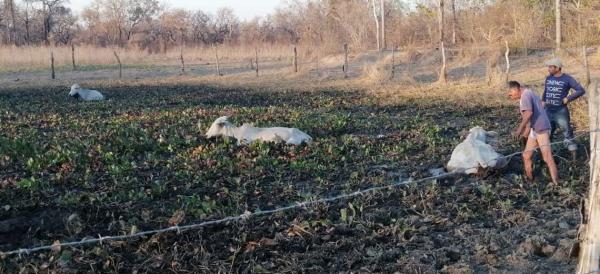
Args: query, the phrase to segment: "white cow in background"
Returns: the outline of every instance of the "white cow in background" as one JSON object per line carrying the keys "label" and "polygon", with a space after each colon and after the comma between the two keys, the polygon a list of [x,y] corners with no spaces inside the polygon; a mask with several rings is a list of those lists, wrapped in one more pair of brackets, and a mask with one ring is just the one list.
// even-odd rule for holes
{"label": "white cow in background", "polygon": [[456,147],[453,152],[451,158],[446,167],[449,172],[462,171],[467,174],[472,174],[477,173],[479,167],[484,168],[502,168],[508,164],[508,160],[494,150],[494,148],[488,143],[489,139],[495,138],[498,134],[492,131],[486,131],[480,127],[475,127],[470,129],[469,133],[465,140]]}
{"label": "white cow in background", "polygon": [[[210,138],[213,137],[224,136],[233,137],[238,140],[238,144],[247,144],[257,140],[261,140],[265,142],[284,142],[288,144],[298,145],[304,142],[309,144],[312,140],[312,137],[296,128],[275,127],[267,128],[260,128],[245,124],[240,127],[236,127],[228,121],[227,115],[216,119],[206,133],[206,137]],[[199,128],[202,126],[198,123]]]}
{"label": "white cow in background", "polygon": [[73,84],[71,87],[71,92],[70,90],[69,96],[73,97],[77,99],[81,99],[85,101],[97,101],[104,100],[105,98],[99,91],[95,90],[82,89],[79,85],[80,84]]}

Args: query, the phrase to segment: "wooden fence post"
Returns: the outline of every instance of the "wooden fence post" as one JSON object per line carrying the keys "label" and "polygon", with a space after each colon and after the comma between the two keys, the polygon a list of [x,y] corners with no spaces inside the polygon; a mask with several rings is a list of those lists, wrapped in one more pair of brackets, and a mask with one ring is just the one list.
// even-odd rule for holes
{"label": "wooden fence post", "polygon": [[587,47],[588,46],[584,45],[582,50],[583,50],[582,54],[583,54],[584,67],[585,71],[584,70],[585,76],[584,80],[584,84],[587,88],[590,85],[591,81],[590,77],[590,73],[588,61],[587,52]]}
{"label": "wooden fence post", "polygon": [[116,51],[114,51],[114,56],[115,56],[119,66],[119,78],[122,78],[122,64],[120,59]]}
{"label": "wooden fence post", "polygon": [[72,66],[73,70],[77,70],[75,58],[75,47],[73,43],[71,43],[71,52],[72,62]]}
{"label": "wooden fence post", "polygon": [[590,158],[590,183],[588,197],[585,203],[582,207],[582,221],[580,229],[580,241],[579,260],[576,274],[598,273],[600,269],[600,132],[596,132],[600,127],[600,96],[597,81],[590,88],[588,92],[589,99],[588,103],[590,123],[590,149],[591,153]]}
{"label": "wooden fence post", "polygon": [[390,79],[393,79],[395,75],[395,56],[396,46],[393,46],[392,49],[392,56],[391,71],[391,75]]}
{"label": "wooden fence post", "polygon": [[255,65],[256,77],[259,77],[259,71],[258,54],[258,50],[259,49],[255,48]]}
{"label": "wooden fence post", "polygon": [[51,79],[55,79],[55,71],[54,60],[55,62],[53,51],[51,51],[50,62],[51,60]]}
{"label": "wooden fence post", "polygon": [[343,47],[344,47],[344,64],[343,68],[344,76],[345,80],[348,76],[348,69],[349,71],[348,64],[348,45],[346,42]]}
{"label": "wooden fence post", "polygon": [[320,77],[320,69],[319,67],[320,51],[318,48],[316,55],[316,72],[318,77]]}
{"label": "wooden fence post", "polygon": [[296,73],[298,72],[298,68],[297,51],[297,47],[295,46],[293,47],[294,57],[293,62],[294,68],[294,72]]}
{"label": "wooden fence post", "polygon": [[511,67],[510,62],[509,56],[510,52],[510,48],[509,48],[507,40],[503,41],[505,42],[506,51],[505,52],[506,68],[505,77],[505,82],[506,84],[509,80],[510,68]]}
{"label": "wooden fence post", "polygon": [[180,54],[181,70],[181,75],[184,75],[185,73],[185,64],[183,54],[183,45],[180,49]]}
{"label": "wooden fence post", "polygon": [[217,76],[222,76],[220,69],[220,66],[218,52],[217,48],[213,43],[213,46],[215,54],[216,66]]}

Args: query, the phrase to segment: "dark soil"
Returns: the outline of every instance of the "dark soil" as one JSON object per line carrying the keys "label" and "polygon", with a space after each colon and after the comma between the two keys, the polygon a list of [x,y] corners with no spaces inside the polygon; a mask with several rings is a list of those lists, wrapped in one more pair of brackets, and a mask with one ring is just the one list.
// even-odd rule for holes
{"label": "dark soil", "polygon": [[[293,204],[299,201],[348,193],[374,186],[390,184],[401,179],[427,177],[429,169],[442,166],[460,140],[461,133],[475,125],[500,132],[500,153],[508,154],[521,149],[519,144],[509,140],[509,131],[518,118],[511,103],[489,107],[468,107],[445,100],[398,100],[398,104],[358,91],[319,90],[278,92],[188,85],[109,87],[102,89],[109,101],[89,103],[70,100],[66,87],[54,88],[0,90],[0,250],[5,251],[91,237],[126,234],[137,231],[189,224]],[[576,264],[570,253],[577,235],[579,201],[585,191],[589,172],[583,146],[578,162],[567,162],[569,154],[563,147],[555,148],[563,183],[552,187],[543,163],[537,159],[535,184],[525,183],[517,156],[507,169],[472,177],[458,177],[402,187],[327,204],[181,233],[169,233],[148,237],[4,258],[0,263],[0,272],[13,273],[57,272],[62,273],[186,273],[253,272],[295,273],[368,272],[389,273],[572,273]],[[296,147],[259,143],[239,147],[232,139],[207,139],[202,135],[214,119],[228,114],[236,124],[251,122],[258,126],[295,126],[311,134],[316,142]]]}

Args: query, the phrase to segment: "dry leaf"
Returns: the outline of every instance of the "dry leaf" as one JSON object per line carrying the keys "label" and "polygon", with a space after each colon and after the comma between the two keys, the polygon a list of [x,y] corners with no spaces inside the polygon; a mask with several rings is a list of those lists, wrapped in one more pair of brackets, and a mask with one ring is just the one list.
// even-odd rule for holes
{"label": "dry leaf", "polygon": [[55,240],[52,245],[51,248],[51,250],[55,252],[59,252],[61,251],[61,247],[60,244],[61,244],[59,240]]}
{"label": "dry leaf", "polygon": [[185,218],[185,212],[182,210],[177,210],[169,220],[169,225],[172,226],[176,226],[183,222]]}

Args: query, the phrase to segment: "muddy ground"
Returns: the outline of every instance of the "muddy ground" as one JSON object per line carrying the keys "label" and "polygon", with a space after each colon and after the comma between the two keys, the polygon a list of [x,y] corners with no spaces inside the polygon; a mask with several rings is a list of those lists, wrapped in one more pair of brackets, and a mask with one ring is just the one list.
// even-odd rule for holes
{"label": "muddy ground", "polygon": [[[499,153],[510,154],[521,147],[508,136],[518,117],[514,104],[507,102],[483,107],[460,104],[448,99],[417,100],[399,95],[393,99],[374,96],[362,90],[271,91],[188,84],[134,84],[104,88],[109,101],[88,103],[71,100],[65,93],[67,86],[15,88],[0,88],[0,245],[2,251],[106,235],[119,235],[178,224],[183,225],[287,205],[306,200],[340,194],[408,179],[429,177],[428,169],[443,166],[467,129],[477,125],[500,133]],[[557,159],[563,183],[553,187],[539,158],[536,163],[536,181],[532,184],[524,182],[518,156],[506,170],[470,177],[456,177],[406,186],[327,204],[190,231],[17,256],[7,256],[0,261],[0,272],[13,273],[57,272],[62,273],[223,273],[321,273],[344,272],[367,273],[572,273],[577,262],[570,254],[580,220],[578,208],[586,189],[589,172],[585,146],[581,147],[577,162],[569,162],[566,148],[556,147]],[[230,115],[235,124],[251,122],[258,126],[287,126],[300,128],[314,137],[314,143],[297,147],[259,143],[241,147],[229,139],[206,139],[202,133],[220,115]]]}

